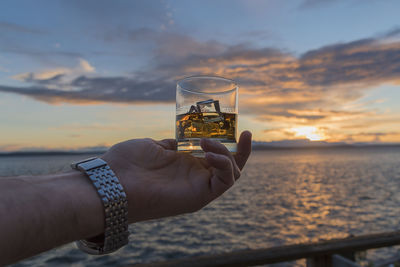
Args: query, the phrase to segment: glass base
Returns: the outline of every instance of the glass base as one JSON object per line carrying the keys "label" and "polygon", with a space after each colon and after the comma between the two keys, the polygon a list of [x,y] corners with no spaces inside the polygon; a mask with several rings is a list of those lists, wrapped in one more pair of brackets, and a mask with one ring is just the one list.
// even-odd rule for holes
{"label": "glass base", "polygon": [[[177,151],[179,152],[186,153],[190,153],[192,156],[204,158],[205,154],[200,145],[200,138],[192,138],[190,139],[186,139],[182,141],[178,140],[177,145]],[[237,150],[237,144],[235,141],[217,138],[211,138],[220,142],[228,149],[229,153],[230,151],[232,154],[236,154]]]}

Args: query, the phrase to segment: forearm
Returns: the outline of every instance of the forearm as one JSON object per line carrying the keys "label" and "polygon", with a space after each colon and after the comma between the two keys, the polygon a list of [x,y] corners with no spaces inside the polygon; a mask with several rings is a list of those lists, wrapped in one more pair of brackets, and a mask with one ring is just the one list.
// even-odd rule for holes
{"label": "forearm", "polygon": [[85,175],[77,171],[67,173],[40,177],[26,177],[4,178],[0,179],[0,221],[0,265],[11,263],[72,241],[91,237],[101,234],[104,228],[104,219],[102,203],[91,183]]}

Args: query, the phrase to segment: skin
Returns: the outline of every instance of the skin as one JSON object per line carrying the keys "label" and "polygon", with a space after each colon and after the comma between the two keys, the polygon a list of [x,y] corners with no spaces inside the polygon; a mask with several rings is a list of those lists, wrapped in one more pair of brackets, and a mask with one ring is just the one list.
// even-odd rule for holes
{"label": "skin", "polygon": [[[205,152],[205,158],[196,158],[188,154],[176,153],[176,142],[172,139],[157,141],[150,139],[138,139],[126,141],[115,145],[102,156],[118,177],[127,194],[129,223],[165,217],[197,211],[229,189],[239,177],[251,151],[251,132],[245,131],[240,135],[237,154],[233,157],[226,148],[218,142],[208,139],[201,140],[201,145]],[[0,265],[9,264],[75,240],[93,238],[102,234],[104,227],[104,213],[101,201],[86,175],[77,170],[66,173],[32,177],[7,177],[0,179]]]}

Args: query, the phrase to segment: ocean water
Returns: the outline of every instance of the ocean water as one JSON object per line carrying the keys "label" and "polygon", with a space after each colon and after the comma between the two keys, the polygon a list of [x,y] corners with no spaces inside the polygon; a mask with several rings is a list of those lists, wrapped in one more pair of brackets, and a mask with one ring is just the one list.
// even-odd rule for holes
{"label": "ocean water", "polygon": [[[104,256],[89,256],[75,248],[74,244],[69,244],[15,264],[12,266],[94,266],[110,264],[118,267],[138,263],[160,261],[164,260],[245,249],[253,249],[345,237],[351,234],[355,235],[400,230],[400,148],[392,148],[351,148],[292,150],[254,151],[240,179],[231,190],[199,212],[163,219],[134,224],[130,226],[130,244],[113,254]],[[0,157],[0,176],[27,174],[51,173],[69,169],[68,164],[72,161],[84,158],[89,155],[69,156]],[[366,260],[372,261],[394,255],[400,251],[398,247],[367,251]],[[305,260],[294,262],[277,264],[273,266],[304,266]]]}

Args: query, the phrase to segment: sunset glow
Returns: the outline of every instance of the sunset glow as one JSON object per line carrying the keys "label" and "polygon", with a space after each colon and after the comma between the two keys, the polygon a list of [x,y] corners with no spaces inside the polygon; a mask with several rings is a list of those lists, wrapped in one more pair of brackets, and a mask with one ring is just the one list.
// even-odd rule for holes
{"label": "sunset glow", "polygon": [[304,127],[292,128],[291,130],[295,135],[297,137],[302,138],[306,138],[311,141],[318,141],[325,140],[325,134],[320,130],[316,127],[311,126],[308,126]]}
{"label": "sunset glow", "polygon": [[175,104],[176,81],[186,76],[197,75],[218,75],[235,80],[239,85],[239,132],[245,129],[252,130],[254,140],[269,142],[302,139],[314,141],[337,142],[400,143],[400,31],[397,11],[400,7],[400,3],[395,1],[384,2],[302,0],[290,1],[267,1],[223,0],[217,5],[212,1],[176,1],[164,0],[134,1],[96,1],[96,9],[91,1],[43,1],[43,6],[27,0],[15,1],[5,0],[0,9],[0,120],[1,129],[0,151],[56,149],[79,149],[87,147],[108,146],[124,139],[147,137],[155,139],[174,138]]}

